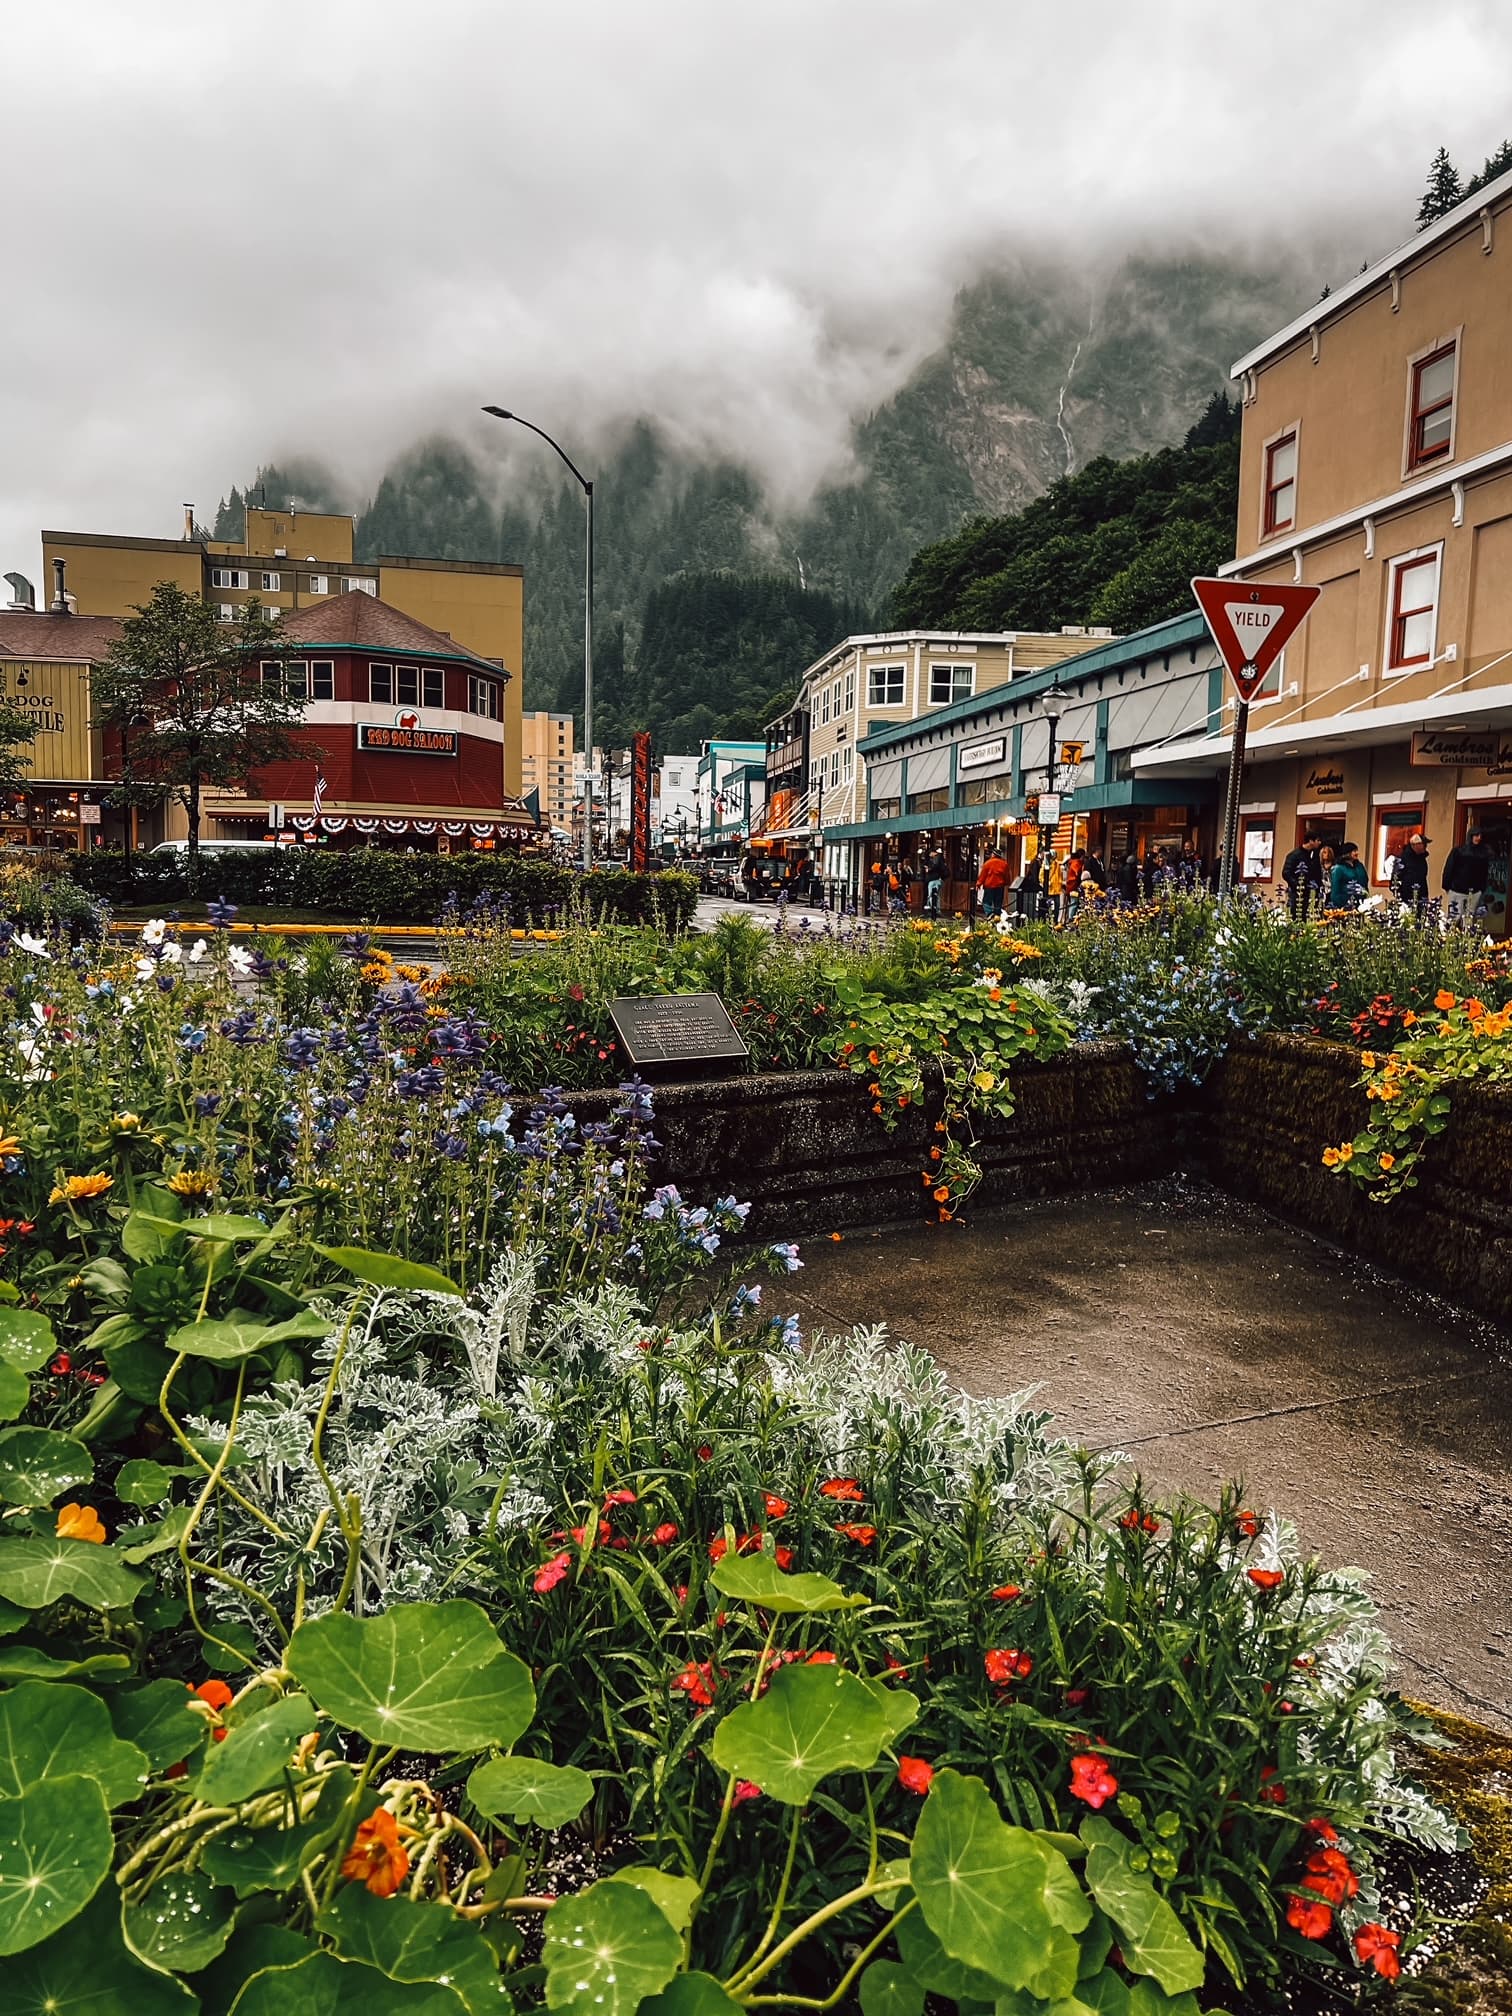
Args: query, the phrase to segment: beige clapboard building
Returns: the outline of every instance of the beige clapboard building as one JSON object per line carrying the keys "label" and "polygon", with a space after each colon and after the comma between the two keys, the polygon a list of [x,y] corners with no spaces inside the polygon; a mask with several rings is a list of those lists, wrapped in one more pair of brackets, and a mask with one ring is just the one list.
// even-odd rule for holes
{"label": "beige clapboard building", "polygon": [[[1472,824],[1484,828],[1495,856],[1493,926],[1504,911],[1512,799],[1512,174],[1507,174],[1323,300],[1236,362],[1243,418],[1237,557],[1224,572],[1253,583],[1307,582],[1323,590],[1308,620],[1273,671],[1250,716],[1238,867],[1249,882],[1275,886],[1286,854],[1306,832],[1358,843],[1376,889],[1385,888],[1387,863],[1414,830],[1429,839],[1432,889],[1437,892],[1444,858]],[[1215,775],[1227,767],[1227,732],[1137,751],[1133,771],[1147,778]]]}

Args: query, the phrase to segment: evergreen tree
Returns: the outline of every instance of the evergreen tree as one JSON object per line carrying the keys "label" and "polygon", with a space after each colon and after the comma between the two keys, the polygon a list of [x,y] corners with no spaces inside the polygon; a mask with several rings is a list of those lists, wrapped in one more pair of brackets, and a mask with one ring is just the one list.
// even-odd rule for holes
{"label": "evergreen tree", "polygon": [[1465,193],[1459,173],[1452,164],[1446,148],[1441,146],[1431,163],[1426,187],[1417,214],[1417,224],[1420,231],[1450,211],[1462,200]]}
{"label": "evergreen tree", "polygon": [[1512,169],[1512,139],[1506,139],[1487,159],[1481,171],[1467,182],[1463,191],[1464,196],[1475,194],[1495,180]]}
{"label": "evergreen tree", "polygon": [[317,752],[298,745],[290,734],[301,718],[303,703],[263,684],[259,665],[278,633],[269,631],[257,598],[248,601],[237,624],[225,625],[201,598],[166,580],[123,622],[121,634],[92,675],[93,726],[128,736],[136,783],[178,797],[188,814],[188,868],[191,890],[197,883],[201,797],[204,787],[240,787],[263,765]]}

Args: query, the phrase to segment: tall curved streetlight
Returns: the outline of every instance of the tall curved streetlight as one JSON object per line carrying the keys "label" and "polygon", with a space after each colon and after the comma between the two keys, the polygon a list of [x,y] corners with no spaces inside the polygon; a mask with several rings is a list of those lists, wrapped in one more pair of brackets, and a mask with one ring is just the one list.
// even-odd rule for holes
{"label": "tall curved streetlight", "polygon": [[586,543],[585,560],[583,736],[585,748],[585,786],[583,864],[585,872],[591,870],[593,862],[593,663],[592,640],[593,590],[593,482],[585,477],[558,442],[541,428],[517,414],[496,405],[485,405],[481,411],[502,421],[517,423],[548,443],[582,488],[586,502]]}
{"label": "tall curved streetlight", "polygon": [[[1048,732],[1046,797],[1053,797],[1055,792],[1058,727],[1069,696],[1056,677],[1051,685],[1037,696],[1035,704],[1046,721]],[[1041,856],[1039,882],[1040,916],[1048,916],[1049,900],[1048,877],[1049,858],[1053,845],[1055,824],[1041,821]]]}

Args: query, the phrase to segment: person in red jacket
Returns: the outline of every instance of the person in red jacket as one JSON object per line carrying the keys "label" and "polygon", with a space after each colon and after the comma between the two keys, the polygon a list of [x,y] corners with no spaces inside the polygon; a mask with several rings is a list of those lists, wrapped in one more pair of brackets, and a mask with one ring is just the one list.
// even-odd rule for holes
{"label": "person in red jacket", "polygon": [[978,887],[984,916],[995,917],[1002,914],[1005,888],[1009,879],[1008,865],[1000,850],[995,845],[989,852],[979,872]]}

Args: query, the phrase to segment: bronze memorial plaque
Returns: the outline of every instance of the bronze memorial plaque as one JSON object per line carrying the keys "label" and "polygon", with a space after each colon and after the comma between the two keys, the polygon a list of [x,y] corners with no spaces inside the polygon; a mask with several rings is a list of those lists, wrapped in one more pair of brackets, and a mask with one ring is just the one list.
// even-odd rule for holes
{"label": "bronze memorial plaque", "polygon": [[749,1053],[719,997],[711,992],[618,998],[608,1004],[625,1057],[638,1071],[697,1076],[702,1071],[729,1071],[747,1060]]}

